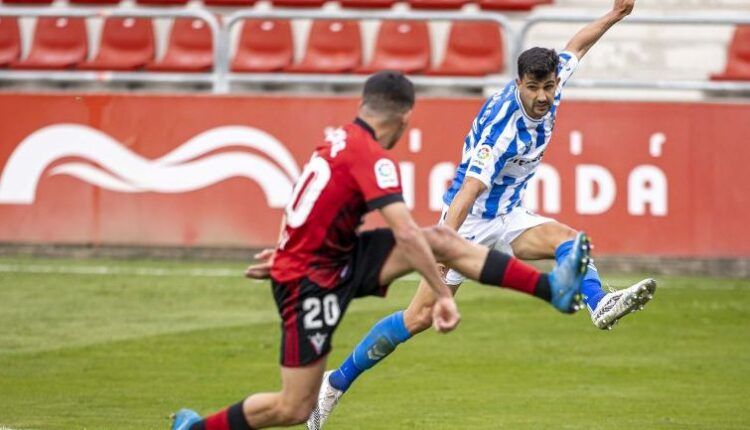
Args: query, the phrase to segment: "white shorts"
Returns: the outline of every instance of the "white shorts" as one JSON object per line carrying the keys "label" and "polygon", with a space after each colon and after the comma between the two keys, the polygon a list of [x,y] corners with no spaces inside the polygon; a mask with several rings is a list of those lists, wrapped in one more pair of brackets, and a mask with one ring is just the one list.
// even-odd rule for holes
{"label": "white shorts", "polygon": [[[496,249],[509,255],[513,255],[511,243],[524,232],[529,229],[548,222],[556,222],[553,219],[541,216],[519,206],[513,209],[510,213],[491,219],[486,219],[469,214],[458,231],[459,235],[473,243]],[[444,278],[447,285],[454,286],[460,285],[467,278],[455,270],[449,269]],[[444,206],[439,223],[442,224],[448,208]]]}

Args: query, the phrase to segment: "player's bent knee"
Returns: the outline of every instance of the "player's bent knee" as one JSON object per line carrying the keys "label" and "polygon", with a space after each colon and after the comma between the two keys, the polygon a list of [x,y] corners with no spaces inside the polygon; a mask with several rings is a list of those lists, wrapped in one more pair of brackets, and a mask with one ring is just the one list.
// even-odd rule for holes
{"label": "player's bent knee", "polygon": [[561,243],[575,239],[578,233],[576,230],[564,225],[562,226],[564,227],[560,233],[559,242]]}
{"label": "player's bent knee", "polygon": [[452,229],[441,225],[431,227],[426,231],[426,235],[437,260],[442,261],[448,261],[459,256],[462,250],[461,245],[462,240],[459,235]]}

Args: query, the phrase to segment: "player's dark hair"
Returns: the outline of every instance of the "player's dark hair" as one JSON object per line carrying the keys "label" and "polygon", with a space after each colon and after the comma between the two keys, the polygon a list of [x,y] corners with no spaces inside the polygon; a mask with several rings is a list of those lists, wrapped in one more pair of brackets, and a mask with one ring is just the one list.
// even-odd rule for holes
{"label": "player's dark hair", "polygon": [[367,79],[364,86],[363,95],[363,104],[374,111],[386,114],[398,113],[402,113],[412,108],[415,102],[415,92],[412,82],[400,72],[388,71],[382,71],[376,73]]}
{"label": "player's dark hair", "polygon": [[546,77],[551,73],[557,73],[558,59],[558,53],[553,49],[549,49],[536,47],[527,50],[520,55],[518,59],[518,75],[520,79],[527,75],[535,79],[540,80]]}

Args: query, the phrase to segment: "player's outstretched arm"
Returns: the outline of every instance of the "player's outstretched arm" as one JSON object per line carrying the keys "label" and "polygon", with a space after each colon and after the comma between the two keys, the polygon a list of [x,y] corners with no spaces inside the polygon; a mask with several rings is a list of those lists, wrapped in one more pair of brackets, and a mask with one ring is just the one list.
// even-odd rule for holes
{"label": "player's outstretched arm", "polygon": [[464,182],[452,201],[445,216],[444,225],[452,229],[457,231],[465,221],[469,212],[476,200],[487,188],[480,180],[470,177],[466,177]]}
{"label": "player's outstretched arm", "polygon": [[379,210],[392,230],[398,243],[405,250],[404,254],[413,268],[420,273],[430,286],[437,298],[433,311],[435,328],[441,332],[447,332],[453,330],[458,324],[460,319],[451,290],[443,283],[431,248],[422,231],[413,219],[406,205],[402,202],[398,202],[387,205]]}
{"label": "player's outstretched arm", "polygon": [[578,32],[568,43],[565,50],[574,54],[580,60],[599,39],[614,25],[630,14],[634,8],[635,0],[615,0],[612,10],[599,19],[589,24]]}

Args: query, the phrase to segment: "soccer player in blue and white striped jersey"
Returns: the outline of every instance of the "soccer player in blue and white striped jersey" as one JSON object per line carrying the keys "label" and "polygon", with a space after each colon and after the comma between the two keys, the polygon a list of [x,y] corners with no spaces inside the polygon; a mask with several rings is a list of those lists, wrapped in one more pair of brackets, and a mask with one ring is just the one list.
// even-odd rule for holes
{"label": "soccer player in blue and white striped jersey", "polygon": [[[559,54],[550,49],[532,48],[521,54],[518,60],[518,77],[484,103],[463,143],[462,160],[450,187],[444,196],[444,209],[440,222],[470,241],[513,254],[520,259],[534,260],[555,258],[559,264],[571,251],[576,231],[557,221],[537,215],[523,208],[521,202],[523,192],[538,168],[551,137],[562,96],[563,88],[578,66],[579,61],[609,28],[630,14],[636,0],[614,0],[611,12],[581,29]],[[378,322],[339,368],[325,374],[319,395],[317,407],[308,423],[310,429],[321,429],[339,399],[361,373],[375,365],[402,343],[431,326],[434,298],[428,285],[423,281],[408,308],[389,316]],[[595,326],[607,330],[621,318],[646,304],[654,293],[657,284],[650,278],[623,290],[608,293],[603,290],[596,268],[590,265],[580,289]],[[465,278],[456,271],[448,270],[444,278],[445,283],[455,291]]]}
{"label": "soccer player in blue and white striped jersey", "polygon": [[563,52],[558,55],[553,49],[533,48],[522,54],[519,60],[519,74],[526,77],[507,84],[503,90],[489,98],[481,109],[464,141],[462,159],[451,185],[443,198],[447,209],[469,177],[481,183],[474,185],[473,202],[467,214],[489,220],[509,214],[520,206],[522,193],[529,181],[533,177],[551,138],[557,111],[562,97],[562,89],[577,67],[578,59],[572,52]]}

